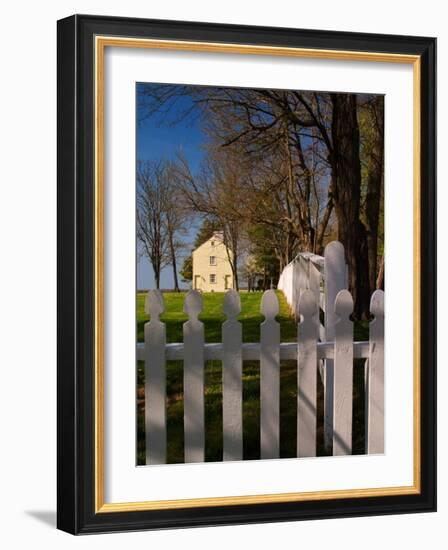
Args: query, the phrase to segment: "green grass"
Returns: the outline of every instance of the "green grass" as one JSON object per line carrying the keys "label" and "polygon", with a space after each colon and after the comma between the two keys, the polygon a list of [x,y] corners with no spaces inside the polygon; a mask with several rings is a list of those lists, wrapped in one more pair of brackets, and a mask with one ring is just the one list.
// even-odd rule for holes
{"label": "green grass", "polygon": [[[262,292],[241,292],[241,315],[237,318],[242,322],[244,342],[259,342],[260,323],[264,320],[260,312]],[[221,342],[221,325],[226,319],[222,311],[224,293],[203,293],[204,307],[203,311],[199,318],[204,324],[206,342]],[[176,293],[170,292],[164,294],[166,312],[159,318],[166,323],[167,342],[183,342],[182,325],[188,317],[183,313],[183,305],[186,293]],[[281,338],[282,342],[294,341],[296,337],[296,325],[289,313],[289,307],[282,292],[276,291],[279,299],[280,309],[277,319],[281,327]],[[145,294],[139,293],[137,297],[137,340],[143,343],[144,335],[144,324],[149,320],[149,316],[144,312],[144,306]]]}
{"label": "green grass", "polygon": [[[206,461],[222,461],[222,370],[220,361],[207,361],[204,368]],[[183,365],[181,361],[168,361],[167,366],[167,463],[180,463],[184,462],[183,403]],[[258,361],[244,361],[243,367],[243,459],[259,459],[260,410],[259,405],[260,377]],[[296,457],[297,371],[296,361],[282,361],[280,367],[280,457]],[[243,342],[259,342],[260,323],[264,320],[260,313],[261,292],[241,292],[241,314],[239,318],[243,326]],[[203,293],[204,309],[199,318],[204,322],[205,342],[221,342],[221,325],[225,319],[222,309],[224,293]],[[165,311],[161,318],[166,324],[167,342],[183,342],[182,325],[188,318],[183,312],[184,293],[164,293]],[[364,445],[364,408],[362,363],[356,362],[354,378],[354,453],[362,453]],[[137,372],[138,422],[137,445],[137,464],[145,464],[144,403],[144,362],[138,362]],[[277,319],[280,325],[282,343],[296,341],[297,325],[291,314],[283,292],[277,291],[280,309]],[[323,390],[318,376],[317,442],[319,455],[325,454],[323,443]],[[150,318],[144,311],[145,294],[139,293],[137,297],[137,340],[143,342],[144,325]],[[355,324],[355,340],[368,339],[368,324]]]}

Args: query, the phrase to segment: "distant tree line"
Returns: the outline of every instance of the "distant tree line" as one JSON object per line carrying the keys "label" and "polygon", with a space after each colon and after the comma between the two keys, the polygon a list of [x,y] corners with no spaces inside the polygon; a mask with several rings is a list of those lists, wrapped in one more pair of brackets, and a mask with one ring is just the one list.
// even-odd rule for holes
{"label": "distant tree line", "polygon": [[173,270],[174,290],[179,291],[177,256],[184,245],[182,239],[188,227],[188,221],[181,196],[174,177],[173,164],[167,161],[153,162],[147,162],[138,162],[136,178],[137,187],[136,231],[141,254],[147,257],[152,266],[154,273],[156,288],[160,288],[161,270],[170,264]]}

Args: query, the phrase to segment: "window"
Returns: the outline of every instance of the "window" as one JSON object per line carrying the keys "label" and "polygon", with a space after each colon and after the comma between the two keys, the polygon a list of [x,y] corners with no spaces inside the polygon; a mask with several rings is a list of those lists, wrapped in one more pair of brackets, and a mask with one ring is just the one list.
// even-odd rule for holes
{"label": "window", "polygon": [[211,246],[215,247],[213,246],[215,246],[215,241],[211,241]]}
{"label": "window", "polygon": [[215,284],[216,282],[216,274],[210,274],[210,279],[209,277],[210,284]]}
{"label": "window", "polygon": [[216,265],[216,256],[210,256],[210,265],[214,265],[212,266]]}

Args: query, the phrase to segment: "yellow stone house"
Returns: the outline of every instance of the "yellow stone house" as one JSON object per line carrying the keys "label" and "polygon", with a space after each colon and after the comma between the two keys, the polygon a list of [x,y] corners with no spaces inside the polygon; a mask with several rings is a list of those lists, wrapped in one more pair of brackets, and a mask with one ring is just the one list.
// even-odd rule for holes
{"label": "yellow stone house", "polygon": [[224,292],[225,290],[233,288],[233,278],[231,266],[229,260],[229,255],[233,253],[225,246],[221,232],[215,234],[192,252],[193,273],[192,288],[204,292]]}

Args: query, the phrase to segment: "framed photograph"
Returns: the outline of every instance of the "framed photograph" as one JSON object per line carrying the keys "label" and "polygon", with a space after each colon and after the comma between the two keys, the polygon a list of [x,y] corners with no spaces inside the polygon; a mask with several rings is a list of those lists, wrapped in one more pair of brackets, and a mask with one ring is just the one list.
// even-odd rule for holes
{"label": "framed photograph", "polygon": [[58,22],[58,527],[72,534],[435,511],[436,505],[436,405],[435,80],[436,40],[429,38],[75,15]]}

